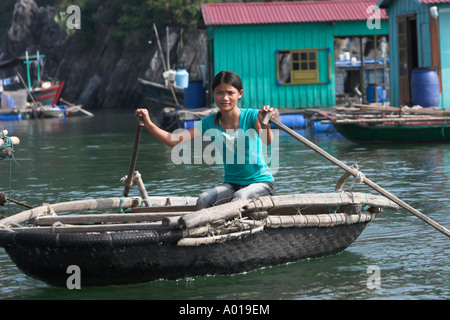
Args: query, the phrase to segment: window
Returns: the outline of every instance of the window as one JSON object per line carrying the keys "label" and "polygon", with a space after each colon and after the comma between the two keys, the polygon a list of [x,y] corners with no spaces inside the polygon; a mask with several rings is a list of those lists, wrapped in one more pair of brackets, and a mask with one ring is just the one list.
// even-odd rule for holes
{"label": "window", "polygon": [[318,49],[306,49],[302,50],[279,50],[277,53],[277,76],[278,84],[282,85],[295,84],[315,84],[319,83]]}

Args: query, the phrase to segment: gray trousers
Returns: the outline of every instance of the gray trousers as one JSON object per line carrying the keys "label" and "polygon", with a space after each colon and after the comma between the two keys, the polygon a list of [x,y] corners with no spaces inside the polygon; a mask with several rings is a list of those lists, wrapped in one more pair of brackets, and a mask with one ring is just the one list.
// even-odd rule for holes
{"label": "gray trousers", "polygon": [[197,209],[202,209],[232,201],[247,199],[253,199],[257,198],[261,196],[272,195],[276,195],[275,187],[274,183],[270,182],[260,182],[247,185],[239,185],[227,183],[217,186],[202,193],[198,198],[196,205]]}

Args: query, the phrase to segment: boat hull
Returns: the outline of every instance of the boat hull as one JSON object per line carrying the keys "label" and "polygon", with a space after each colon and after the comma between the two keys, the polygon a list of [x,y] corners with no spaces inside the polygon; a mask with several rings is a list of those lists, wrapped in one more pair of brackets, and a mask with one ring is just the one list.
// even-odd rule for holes
{"label": "boat hull", "polygon": [[43,88],[33,89],[32,92],[32,96],[33,94],[35,100],[40,103],[44,106],[52,106],[57,104],[63,88],[65,83],[64,82],[60,82],[48,88]]}
{"label": "boat hull", "polygon": [[4,247],[10,257],[24,273],[55,286],[65,286],[71,274],[68,270],[68,266],[78,266],[80,271],[81,286],[121,285],[139,283],[162,279],[174,279],[210,275],[226,275],[250,271],[266,266],[272,266],[318,256],[328,255],[342,251],[355,241],[367,225],[368,221],[354,224],[322,228],[307,227],[303,228],[292,227],[279,229],[267,228],[263,231],[241,238],[222,243],[204,244],[196,246],[176,246],[179,236],[177,229],[165,234],[162,238],[152,231],[116,232],[114,236],[110,237],[92,235],[93,239],[86,239],[86,234],[36,234],[27,233],[14,235],[14,241]]}
{"label": "boat hull", "polygon": [[375,125],[359,123],[340,123],[335,123],[333,124],[336,130],[343,136],[349,140],[358,143],[413,143],[436,142],[441,142],[450,141],[450,123],[443,122],[438,124],[403,124],[381,125]]}
{"label": "boat hull", "polygon": [[[398,209],[398,205],[383,196],[340,191],[331,193],[275,195],[251,200],[233,201],[204,209],[196,210],[196,197],[144,197],[145,206],[140,207],[143,198],[137,197],[89,199],[41,205],[0,220],[0,244],[18,267],[26,274],[56,286],[64,286],[71,277],[70,268],[78,268],[82,286],[120,285],[146,282],[159,279],[174,279],[210,275],[228,275],[335,253],[343,250],[354,242],[368,224],[383,208]],[[101,213],[105,211],[119,210],[119,213]],[[89,214],[73,214],[79,212],[89,212]],[[342,184],[343,176],[338,184]]]}

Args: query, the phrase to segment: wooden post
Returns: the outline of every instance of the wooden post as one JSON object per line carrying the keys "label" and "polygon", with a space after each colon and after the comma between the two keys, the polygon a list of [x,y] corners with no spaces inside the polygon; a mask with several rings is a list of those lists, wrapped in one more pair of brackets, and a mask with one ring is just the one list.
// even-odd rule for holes
{"label": "wooden post", "polygon": [[29,62],[28,50],[27,52],[26,50],[26,62],[25,60],[27,72],[28,84],[28,89],[30,92],[32,88],[31,87],[30,70],[30,66],[29,66],[31,62]]}
{"label": "wooden post", "polygon": [[144,125],[142,121],[142,120],[137,117],[136,116],[137,121],[137,125],[136,129],[134,145],[133,151],[127,178],[126,178],[125,182],[125,186],[123,194],[123,196],[127,197],[129,193],[131,186],[136,163],[139,146],[142,128]]}
{"label": "wooden post", "polygon": [[148,196],[148,194],[145,188],[145,186],[141,177],[141,175],[138,171],[134,171],[133,178],[133,179],[136,183],[138,187],[140,194],[146,207],[150,206]]}
{"label": "wooden post", "polygon": [[[155,23],[153,23],[153,27],[155,35],[156,35],[158,47],[159,47],[161,58],[163,65],[164,71],[168,71],[169,70],[168,67],[165,62],[161,44],[159,37],[158,31]],[[174,90],[173,86],[169,84],[169,87],[171,91],[172,95],[177,106],[181,108],[182,107],[179,103]],[[169,48],[166,49],[169,50]]]}

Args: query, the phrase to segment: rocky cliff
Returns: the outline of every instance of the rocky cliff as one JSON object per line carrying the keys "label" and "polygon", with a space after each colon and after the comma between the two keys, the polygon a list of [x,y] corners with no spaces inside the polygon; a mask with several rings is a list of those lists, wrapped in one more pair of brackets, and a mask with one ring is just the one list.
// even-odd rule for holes
{"label": "rocky cliff", "polygon": [[[143,95],[137,79],[142,78],[155,82],[163,83],[162,75],[163,67],[155,35],[152,41],[132,50],[123,47],[119,48],[111,42],[111,30],[99,21],[94,26],[95,33],[90,35],[88,45],[80,45],[80,38],[83,27],[83,16],[81,16],[81,30],[76,30],[72,35],[68,34],[66,25],[60,26],[55,21],[55,9],[49,6],[40,8],[33,0],[17,0],[15,7],[11,24],[0,46],[0,62],[25,55],[25,50],[32,54],[36,53],[45,54],[45,65],[43,73],[43,77],[55,78],[66,82],[61,97],[74,103],[81,104],[87,109],[108,108],[135,108],[143,103]],[[206,54],[206,38],[204,30],[193,30],[189,31],[170,27],[169,40],[170,61],[172,69],[183,68],[188,70],[191,80],[202,80],[199,65],[205,64]],[[166,52],[166,35],[165,30],[158,30],[164,53]],[[181,36],[184,31],[186,36]]]}

